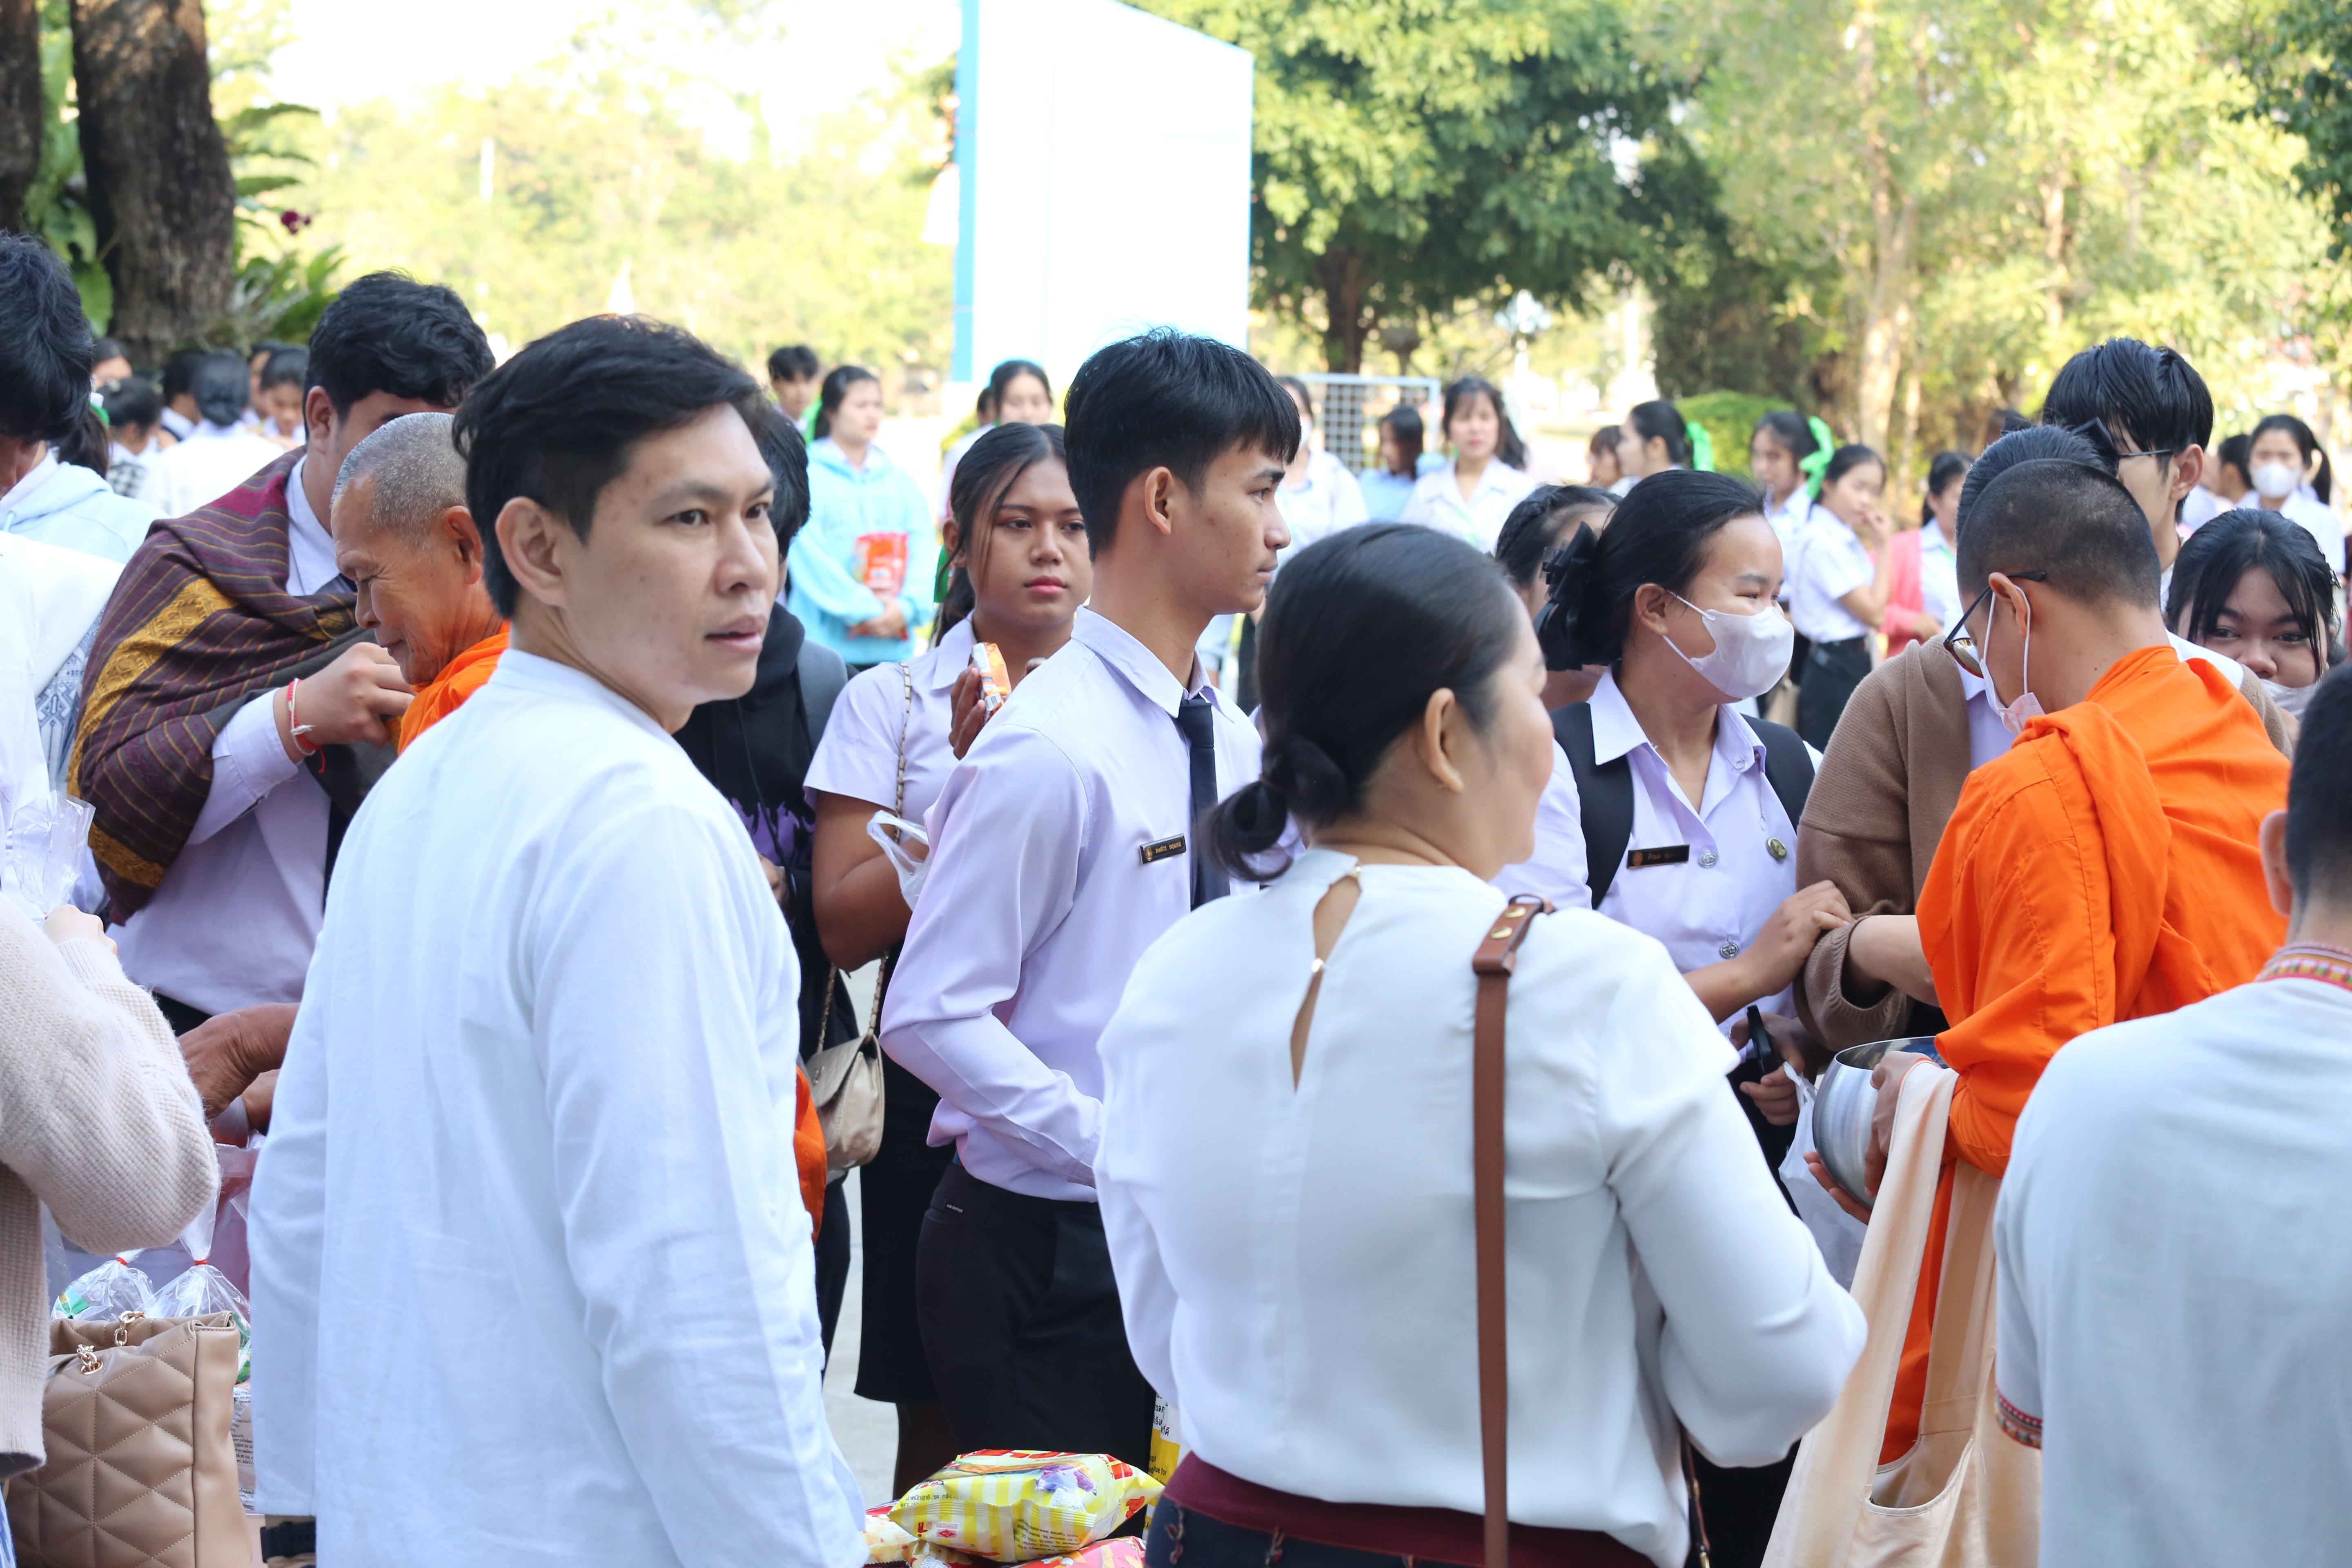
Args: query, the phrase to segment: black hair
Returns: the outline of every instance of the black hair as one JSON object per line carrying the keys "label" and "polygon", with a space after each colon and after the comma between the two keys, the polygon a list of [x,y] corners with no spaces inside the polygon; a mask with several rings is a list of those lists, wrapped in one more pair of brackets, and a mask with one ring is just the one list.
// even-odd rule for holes
{"label": "black hair", "polygon": [[153,426],[160,418],[162,400],[155,385],[145,378],[135,375],[110,381],[100,390],[108,421],[114,430]]}
{"label": "black hair", "polygon": [[1589,486],[1539,486],[1517,502],[1502,525],[1493,553],[1510,583],[1523,589],[1536,583],[1544,560],[1573,524],[1585,522],[1593,512],[1609,513],[1618,501],[1605,490]]}
{"label": "black hair", "polygon": [[362,277],[341,289],[323,311],[308,342],[308,385],[324,389],[338,419],[358,402],[376,393],[424,402],[442,410],[455,409],[494,365],[488,340],[458,295],[445,286],[422,284],[400,272],[380,271]]}
{"label": "black hair", "polygon": [[2214,468],[2230,467],[2237,469],[2241,477],[2251,484],[2251,459],[2252,434],[2239,433],[2226,437],[2214,448]]}
{"label": "black hair", "polygon": [[261,374],[261,384],[265,391],[281,384],[294,384],[307,392],[309,356],[307,350],[299,346],[287,346],[272,350]]}
{"label": "black hair", "polygon": [[1312,421],[1317,416],[1316,403],[1307,383],[1297,375],[1283,374],[1276,377],[1276,384],[1293,395],[1298,405],[1304,409],[1306,419]]}
{"label": "black hair", "polygon": [[817,376],[822,371],[821,363],[813,349],[803,343],[778,347],[769,355],[766,363],[767,374],[772,380],[800,380]]}
{"label": "black hair", "polygon": [[1877,467],[1885,474],[1885,465],[1880,454],[1869,446],[1856,443],[1839,447],[1832,456],[1823,472],[1822,488],[1824,493],[1850,472],[1865,465]]}
{"label": "black hair", "polygon": [[1937,454],[1932,461],[1921,506],[1920,526],[1924,528],[1933,521],[1933,498],[1954,483],[1964,479],[1973,461],[1969,454],[1955,450],[1946,450]]}
{"label": "black hair", "polygon": [[1807,419],[1793,409],[1780,409],[1766,414],[1758,422],[1749,438],[1752,447],[1754,434],[1768,431],[1795,458],[1801,460],[1813,454],[1820,445]]}
{"label": "black hair", "polygon": [[1960,530],[1956,550],[1958,586],[1964,601],[1979,595],[1991,572],[2042,572],[2051,589],[2080,604],[2158,606],[2161,569],[2144,514],[2122,483],[2098,468],[2063,458],[2039,458],[2011,465],[1984,488]]}
{"label": "black hair", "polygon": [[2258,566],[2266,571],[2314,648],[2322,674],[2328,668],[2327,650],[2336,632],[2335,573],[2310,532],[2273,510],[2242,508],[2224,512],[2207,522],[2183,543],[2174,563],[2165,610],[2167,624],[2189,641],[2204,646],[2243,574]]}
{"label": "black hair", "polygon": [[1228,452],[1244,447],[1286,464],[1299,447],[1301,431],[1297,407],[1266,371],[1245,353],[1218,340],[1162,328],[1109,344],[1088,357],[1070,384],[1065,398],[1067,462],[1071,481],[1097,556],[1109,550],[1117,535],[1122,500],[1132,481],[1158,468],[1166,468],[1189,489],[1198,490],[1211,464]]}
{"label": "black hair", "polygon": [[1588,442],[1588,453],[1608,452],[1613,455],[1617,453],[1622,439],[1622,427],[1613,424],[1597,428]]}
{"label": "black hair", "polygon": [[94,347],[89,323],[70,273],[44,242],[30,237],[0,233],[0,435],[16,442],[58,442],[74,432],[87,412]]}
{"label": "black hair", "polygon": [[2074,427],[2095,419],[2144,450],[2163,448],[2175,452],[2210,442],[2213,403],[2204,380],[2182,356],[2169,348],[2158,349],[2135,339],[2115,338],[2078,353],[2059,371],[2044,400],[2042,423]]}
{"label": "black hair", "polygon": [[773,487],[769,517],[777,537],[780,555],[789,548],[793,537],[809,518],[810,501],[806,447],[796,421],[762,397],[753,414],[747,416],[755,442],[770,471]]}
{"label": "black hair", "polygon": [[1986,489],[2010,468],[2028,461],[2053,460],[2076,463],[2113,476],[2115,467],[2090,439],[2079,433],[2052,426],[2027,426],[1997,439],[1972,464],[1963,485],[1956,519],[1956,531],[1964,533]]}
{"label": "black hair", "polygon": [[58,462],[89,468],[103,478],[109,474],[111,458],[111,440],[108,425],[98,410],[89,404],[86,395],[81,413],[71,428],[51,443],[51,451]]}
{"label": "black hair", "polygon": [[244,358],[234,351],[222,351],[207,355],[198,370],[193,389],[202,417],[216,426],[233,426],[248,405],[250,385],[248,367]]}
{"label": "black hair", "polygon": [[[2332,467],[2327,455],[2309,426],[2300,418],[2289,414],[2273,414],[2259,421],[2248,437],[2249,458],[2252,445],[2262,435],[2273,430],[2284,430],[2295,440],[2306,468],[2316,455],[2319,466],[2311,482],[2315,495],[2324,504],[2330,503],[2332,488]],[[2251,468],[2246,470],[2251,479]]]}
{"label": "black hair", "polygon": [[[1049,458],[1067,464],[1065,431],[1059,424],[1031,425],[1017,422],[987,431],[968,449],[958,464],[950,486],[950,512],[956,525],[959,552],[969,557],[977,541],[988,532],[995,510],[1019,477],[1040,461]],[[931,647],[976,608],[976,595],[966,565],[953,565],[950,584],[936,615],[931,634]]]}
{"label": "black hair", "polygon": [[1635,405],[1628,413],[1627,418],[1644,443],[1653,438],[1664,440],[1669,463],[1677,467],[1688,467],[1692,450],[1687,423],[1671,401],[1653,400]]}
{"label": "black hair", "polygon": [[648,436],[684,426],[716,405],[733,406],[756,436],[762,399],[750,376],[683,330],[641,317],[599,316],[574,321],[530,344],[476,385],[457,412],[452,436],[467,461],[466,500],[483,539],[485,586],[501,615],[512,620],[520,590],[497,540],[497,521],[508,501],[526,497],[559,514],[581,539],[587,539],[600,493],[627,467],[636,444]]}
{"label": "black hair", "polygon": [[163,402],[168,405],[176,396],[193,394],[196,374],[206,356],[206,351],[194,348],[184,348],[173,352],[167,357],[163,371],[161,392]]}
{"label": "black hair", "polygon": [[1037,379],[1050,404],[1052,396],[1050,378],[1041,365],[1026,360],[1013,359],[1002,362],[994,367],[976,401],[976,410],[992,422],[1001,421],[1003,395],[1016,380],[1025,377]]}
{"label": "black hair", "polygon": [[128,355],[121,343],[110,336],[100,335],[94,338],[92,343],[92,361],[93,366],[116,358],[128,359]]}
{"label": "black hair", "polygon": [[1496,412],[1499,428],[1495,458],[1510,468],[1524,469],[1527,463],[1527,449],[1511,419],[1500,391],[1490,382],[1478,376],[1464,376],[1444,388],[1441,429],[1450,442],[1450,427],[1457,414],[1472,396],[1484,395]]}
{"label": "black hair", "polygon": [[824,439],[830,437],[833,423],[850,388],[861,382],[871,382],[879,386],[879,377],[861,365],[845,363],[837,366],[826,374],[820,387],[818,410],[813,427],[815,439]]}
{"label": "black hair", "polygon": [[1643,480],[1619,502],[1605,530],[1597,533],[1584,525],[1544,563],[1551,595],[1537,624],[1549,668],[1616,664],[1630,635],[1635,592],[1652,583],[1679,595],[1703,568],[1708,540],[1738,517],[1763,514],[1764,498],[1755,487],[1728,474],[1681,468],[1664,471]]}
{"label": "black hair", "polygon": [[1210,862],[1243,877],[1263,877],[1263,863],[1294,817],[1312,829],[1360,809],[1365,786],[1396,742],[1420,723],[1434,692],[1449,689],[1481,731],[1493,721],[1488,685],[1524,636],[1525,614],[1487,556],[1461,540],[1416,524],[1381,523],[1345,529],[1300,551],[1274,580],[1257,638],[1258,721],[1265,737],[1260,776],[1218,805],[1197,827]]}
{"label": "black hair", "polygon": [[2324,678],[2303,714],[2288,788],[2284,853],[2294,894],[2299,905],[2321,900],[2339,909],[2352,904],[2352,676],[2340,669]]}
{"label": "black hair", "polygon": [[1399,477],[1411,478],[1417,476],[1418,463],[1425,446],[1425,426],[1417,409],[1409,404],[1399,403],[1380,418],[1379,426],[1387,431],[1396,445],[1399,456],[1405,465]]}

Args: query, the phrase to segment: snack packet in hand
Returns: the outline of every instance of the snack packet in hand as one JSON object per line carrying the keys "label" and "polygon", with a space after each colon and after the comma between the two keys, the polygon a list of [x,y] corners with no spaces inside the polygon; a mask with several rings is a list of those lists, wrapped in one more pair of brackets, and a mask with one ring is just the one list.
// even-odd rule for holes
{"label": "snack packet in hand", "polygon": [[1160,1494],[1161,1485],[1144,1473],[1108,1455],[985,1450],[966,1454],[907,1493],[891,1510],[891,1518],[923,1545],[975,1553],[1003,1563],[1022,1563],[1080,1551],[1107,1536]]}

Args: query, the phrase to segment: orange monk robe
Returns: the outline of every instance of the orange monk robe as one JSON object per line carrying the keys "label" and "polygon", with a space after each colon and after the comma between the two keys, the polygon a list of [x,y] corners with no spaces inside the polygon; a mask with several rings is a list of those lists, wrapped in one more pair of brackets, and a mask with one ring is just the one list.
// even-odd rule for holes
{"label": "orange monk robe", "polygon": [[[509,628],[503,627],[458,654],[416,695],[401,720],[397,748],[403,752],[424,731],[458,708],[488,680],[509,643]],[[812,1101],[810,1087],[804,1074],[797,1074],[793,1146],[801,1194],[814,1231],[822,1226],[828,1173],[823,1131]]]}
{"label": "orange monk robe", "polygon": [[2120,1021],[2164,1013],[2252,980],[2284,937],[2284,920],[2271,908],[2258,857],[2258,823],[2284,805],[2289,767],[2240,693],[2204,662],[2182,663],[2168,645],[2137,650],[2109,668],[2084,702],[2030,722],[2011,752],[1971,773],[1937,852],[1918,904],[1919,932],[1950,1027],[1937,1037],[1939,1055],[1960,1076],[1950,1106],[1946,1161],[1882,1457],[1888,1463],[1911,1447],[1918,1426],[1956,1158],[1998,1177],[2005,1173],[2017,1120],[2051,1057],[2077,1036]]}
{"label": "orange monk robe", "polygon": [[401,721],[396,748],[403,752],[426,730],[457,709],[489,679],[509,643],[509,629],[502,626],[497,632],[457,654],[425,687],[417,692]]}

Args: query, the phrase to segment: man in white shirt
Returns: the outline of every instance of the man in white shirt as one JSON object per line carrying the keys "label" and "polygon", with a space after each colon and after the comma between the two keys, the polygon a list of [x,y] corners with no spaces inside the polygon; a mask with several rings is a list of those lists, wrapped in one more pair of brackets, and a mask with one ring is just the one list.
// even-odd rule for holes
{"label": "man in white shirt", "polygon": [[2314,1567],[2340,1561],[2352,1527],[2352,1431],[2342,1416],[2352,1384],[2352,1265],[2341,1196],[2352,1179],[2345,1111],[2352,1103],[2352,677],[2328,679],[2306,711],[2284,809],[2262,823],[2261,851],[2273,905],[2289,915],[2288,942],[2256,980],[2174,1012],[2081,1036],[2053,1058],[2020,1119],[1999,1206],[1998,1408],[2006,1431],[2043,1453],[2040,1562],[2051,1568],[2126,1563],[2147,1568],[2228,1562]]}
{"label": "man in white shirt", "polygon": [[1069,645],[1025,679],[951,775],[929,817],[934,851],[885,1008],[884,1049],[941,1095],[930,1138],[959,1150],[927,1214],[919,1256],[919,1315],[931,1371],[963,1447],[1096,1450],[1147,1461],[1153,1396],[1129,1354],[1094,1188],[1103,1079],[1096,1042],[1142,951],[1186,912],[1226,888],[1191,844],[1201,813],[1259,772],[1257,733],[1202,675],[1193,647],[1212,616],[1257,609],[1287,538],[1276,493],[1299,437],[1297,408],[1261,366],[1227,344],[1161,331],[1108,346],[1089,358],[1067,389],[1068,470],[1096,557],[1091,608],[1080,610]]}
{"label": "man in white shirt", "polygon": [[245,479],[268,464],[284,450],[246,424],[247,375],[244,363],[233,351],[208,355],[197,369],[194,391],[200,419],[178,443],[154,458],[142,494],[165,516],[183,516],[237,486]]}
{"label": "man in white shirt", "polygon": [[551,333],[483,382],[457,416],[470,511],[482,519],[485,578],[513,634],[492,680],[403,755],[348,839],[257,1179],[252,1216],[257,1497],[268,1512],[316,1514],[320,1559],[356,1568],[488,1562],[618,1568],[754,1563],[847,1568],[865,1560],[858,1490],[825,1426],[810,1235],[793,1152],[798,1053],[797,967],[786,926],[741,821],[671,738],[697,704],[741,696],[752,682],[780,573],[770,473],[750,430],[761,396],[751,378],[678,329],[603,316]]}

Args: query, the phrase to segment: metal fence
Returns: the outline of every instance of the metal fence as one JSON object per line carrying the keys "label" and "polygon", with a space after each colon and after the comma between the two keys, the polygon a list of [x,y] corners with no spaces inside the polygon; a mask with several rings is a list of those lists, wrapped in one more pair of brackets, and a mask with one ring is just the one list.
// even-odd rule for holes
{"label": "metal fence", "polygon": [[1298,376],[1311,390],[1325,448],[1358,474],[1374,465],[1378,442],[1367,438],[1367,433],[1386,412],[1402,403],[1418,406],[1436,400],[1441,389],[1437,378],[1418,376],[1391,376],[1320,373]]}

